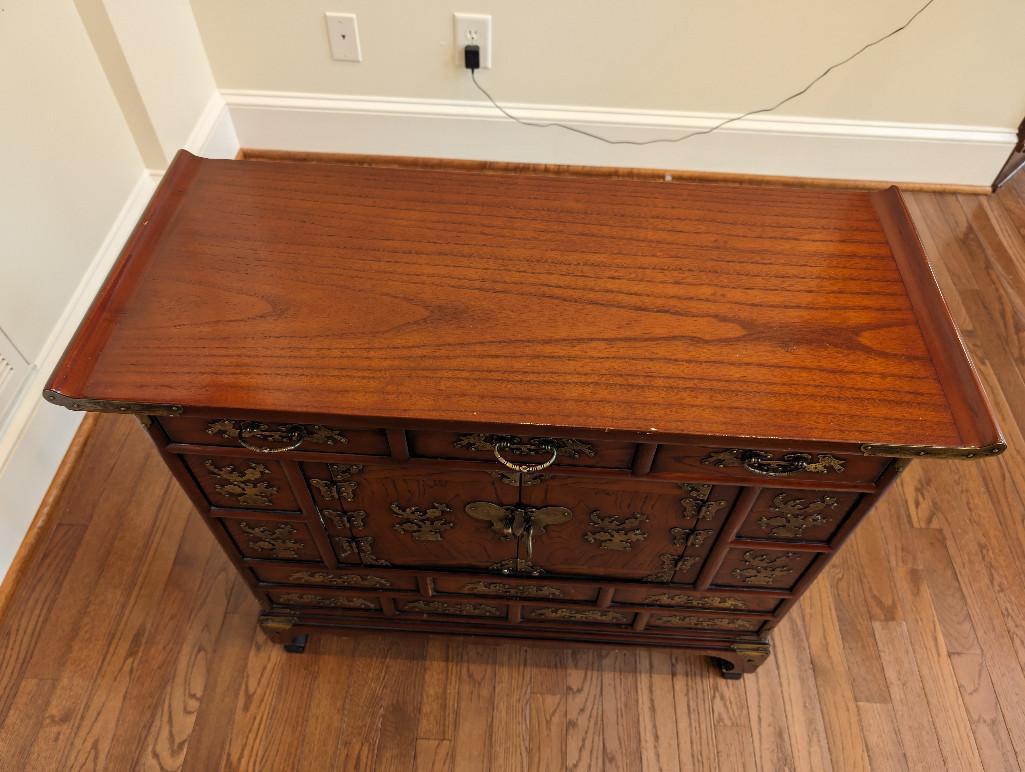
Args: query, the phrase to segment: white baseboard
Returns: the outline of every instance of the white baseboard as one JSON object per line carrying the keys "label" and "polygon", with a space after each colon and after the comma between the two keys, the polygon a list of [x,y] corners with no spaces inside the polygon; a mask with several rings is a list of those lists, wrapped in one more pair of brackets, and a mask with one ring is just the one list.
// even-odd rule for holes
{"label": "white baseboard", "polygon": [[82,419],[82,415],[50,404],[43,400],[41,394],[46,382],[92,302],[153,193],[154,183],[149,173],[143,173],[129,195],[34,364],[26,383],[0,437],[0,501],[3,505],[0,538],[0,580],[5,574]]}
{"label": "white baseboard", "polygon": [[[230,159],[236,156],[240,146],[230,112],[223,97],[220,92],[214,91],[196,122],[183,147],[191,153],[205,158]],[[161,169],[153,169],[148,171],[153,180],[158,182],[165,171]]]}
{"label": "white baseboard", "polygon": [[[993,127],[913,124],[762,115],[746,118],[718,132],[679,143],[636,146],[609,145],[556,128],[527,128],[508,120],[486,102],[392,98],[234,90],[224,90],[224,96],[242,147],[300,151],[405,155],[541,163],[553,163],[953,185],[990,185],[1017,139],[1013,130]],[[644,139],[673,136],[714,125],[728,116],[715,114],[514,104],[503,105],[520,118],[541,122],[556,121],[617,138]]]}

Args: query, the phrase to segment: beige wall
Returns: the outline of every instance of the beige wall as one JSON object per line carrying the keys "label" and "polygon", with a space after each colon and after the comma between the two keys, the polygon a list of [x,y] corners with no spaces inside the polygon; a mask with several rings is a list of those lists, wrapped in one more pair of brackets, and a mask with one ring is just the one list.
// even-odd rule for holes
{"label": "beige wall", "polygon": [[[903,22],[922,0],[777,0],[771,3],[752,0],[652,0],[642,3],[583,0],[482,0],[454,5],[433,0],[191,0],[219,88],[431,98],[479,99],[453,55],[451,15],[454,10],[493,14],[495,29],[494,69],[480,75],[501,101],[566,105],[740,113],[772,102],[803,85],[827,65]],[[937,1],[906,32],[871,51],[781,111],[791,115],[868,120],[1015,127],[1025,114],[1025,13],[1020,0]],[[323,20],[324,10],[357,12],[364,56],[362,64],[331,61]]]}
{"label": "beige wall", "polygon": [[41,2],[37,0],[5,0],[0,29],[0,101],[4,106],[0,152],[0,329],[4,330],[31,363],[37,357],[112,224],[145,169],[139,153],[72,2]]}

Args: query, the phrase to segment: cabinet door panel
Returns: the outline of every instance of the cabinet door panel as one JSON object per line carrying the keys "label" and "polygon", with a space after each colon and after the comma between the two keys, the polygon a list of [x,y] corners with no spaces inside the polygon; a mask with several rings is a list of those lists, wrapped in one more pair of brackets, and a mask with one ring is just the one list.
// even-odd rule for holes
{"label": "cabinet door panel", "polygon": [[236,509],[260,509],[297,512],[299,508],[279,462],[266,459],[197,455],[182,455],[211,505],[216,507]]}
{"label": "cabinet door panel", "polygon": [[[554,475],[541,484],[522,488],[523,502],[532,507],[565,507],[573,513],[570,521],[545,528],[544,532],[533,536],[533,564],[551,574],[580,575],[669,582],[685,562],[696,572],[701,556],[706,554],[735,498],[737,489],[665,482],[564,477]],[[521,558],[526,546],[521,542]]]}
{"label": "cabinet door panel", "polygon": [[379,466],[368,465],[353,477],[357,484],[349,499],[340,501],[343,510],[349,513],[348,523],[366,564],[402,567],[438,567],[488,569],[516,558],[516,541],[510,536],[500,536],[488,523],[466,515],[466,505],[479,501],[490,502],[497,507],[515,504],[517,490],[488,472],[468,471],[431,472],[409,467]]}

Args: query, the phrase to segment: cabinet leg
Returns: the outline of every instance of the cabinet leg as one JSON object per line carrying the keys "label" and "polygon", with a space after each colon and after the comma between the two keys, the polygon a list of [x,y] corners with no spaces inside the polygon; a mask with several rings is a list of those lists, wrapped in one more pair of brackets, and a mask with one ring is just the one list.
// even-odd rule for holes
{"label": "cabinet leg", "polygon": [[292,638],[290,642],[283,645],[284,650],[289,653],[304,653],[309,639],[309,634],[302,634]]}
{"label": "cabinet leg", "polygon": [[730,652],[724,652],[720,655],[713,658],[718,662],[722,677],[729,680],[739,680],[744,674],[753,672],[768,658],[770,650],[768,643],[744,643],[732,644]]}
{"label": "cabinet leg", "polygon": [[739,680],[743,677],[743,672],[735,668],[732,662],[718,657],[711,658],[719,665],[721,677],[728,680]]}

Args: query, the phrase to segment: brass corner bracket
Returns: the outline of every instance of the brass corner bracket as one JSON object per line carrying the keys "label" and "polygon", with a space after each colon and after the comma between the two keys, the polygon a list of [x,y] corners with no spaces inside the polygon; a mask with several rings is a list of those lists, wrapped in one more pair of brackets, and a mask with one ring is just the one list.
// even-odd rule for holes
{"label": "brass corner bracket", "polygon": [[998,455],[1005,451],[1007,447],[1006,443],[1001,441],[987,446],[979,447],[944,447],[921,445],[898,445],[864,444],[860,448],[862,455],[904,458],[912,458],[921,457],[955,459],[972,459]]}
{"label": "brass corner bracket", "polygon": [[51,389],[46,389],[43,393],[44,399],[53,404],[75,411],[102,412],[155,415],[160,416],[177,416],[182,414],[184,410],[181,405],[134,403],[111,400],[77,399],[71,398]]}

